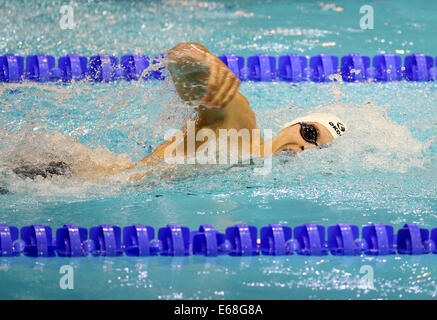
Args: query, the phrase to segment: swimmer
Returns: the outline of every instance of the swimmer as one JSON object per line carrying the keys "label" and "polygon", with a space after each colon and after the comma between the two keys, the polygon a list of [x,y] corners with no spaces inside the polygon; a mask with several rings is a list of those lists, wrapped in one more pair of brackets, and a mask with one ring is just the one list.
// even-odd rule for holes
{"label": "swimmer", "polygon": [[[219,137],[219,129],[248,129],[251,136],[250,141],[256,137],[252,137],[253,129],[257,129],[256,117],[247,100],[238,90],[240,81],[230,69],[204,46],[197,43],[180,43],[168,52],[168,67],[177,92],[181,99],[186,103],[195,107],[197,111],[195,122],[195,132],[204,129],[211,129]],[[261,140],[261,153],[255,156],[266,156],[288,150],[299,152],[311,148],[321,146],[344,134],[347,128],[344,122],[333,115],[316,113],[294,120],[284,125],[278,135],[271,140],[271,152],[263,152],[263,146],[265,142]],[[144,163],[153,163],[164,158],[166,149],[176,140],[174,136],[160,145],[150,154],[139,162]],[[205,141],[196,141],[195,149],[202,145]],[[187,154],[187,139],[184,139],[184,153]],[[184,126],[181,130],[186,135],[187,130]]]}
{"label": "swimmer", "polygon": [[[254,138],[253,133],[257,131],[256,117],[247,100],[238,90],[240,81],[230,69],[204,46],[197,43],[180,43],[168,52],[168,68],[177,93],[184,102],[194,107],[197,111],[193,120],[194,124],[195,134],[203,129],[211,129],[218,137],[220,129],[236,130],[247,129],[250,135],[250,141],[255,138],[260,139],[260,151],[256,154],[252,152],[252,142],[249,147],[252,156],[267,156],[284,151],[300,152],[310,148],[319,147],[343,135],[347,128],[344,122],[333,115],[317,113],[296,119],[284,125],[278,135],[271,140],[265,142],[258,136]],[[40,169],[27,166],[17,168],[13,171],[19,176],[33,179],[37,176],[48,177],[46,176],[69,174],[91,180],[98,180],[101,176],[117,174],[127,170],[154,166],[164,160],[166,148],[173,144],[176,138],[172,136],[139,162],[134,163],[125,158],[109,163],[105,162],[92,164],[82,161],[75,170],[71,170],[68,165],[62,162],[49,164],[47,168]],[[195,152],[205,141],[195,141]],[[130,177],[135,180],[141,179],[145,175],[135,174]],[[187,140],[184,138],[184,156],[188,153]],[[271,144],[271,148],[266,148],[265,153],[263,147],[265,143]],[[180,129],[186,137],[187,131],[186,126]],[[239,144],[239,150],[243,147]]]}

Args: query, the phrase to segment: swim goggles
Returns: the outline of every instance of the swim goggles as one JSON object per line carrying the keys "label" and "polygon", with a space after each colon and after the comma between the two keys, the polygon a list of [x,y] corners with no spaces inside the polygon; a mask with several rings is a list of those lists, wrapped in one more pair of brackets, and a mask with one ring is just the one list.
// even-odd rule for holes
{"label": "swim goggles", "polygon": [[318,136],[318,132],[314,125],[309,124],[302,122],[299,123],[301,127],[300,130],[301,137],[307,142],[315,145],[318,146],[317,141]]}

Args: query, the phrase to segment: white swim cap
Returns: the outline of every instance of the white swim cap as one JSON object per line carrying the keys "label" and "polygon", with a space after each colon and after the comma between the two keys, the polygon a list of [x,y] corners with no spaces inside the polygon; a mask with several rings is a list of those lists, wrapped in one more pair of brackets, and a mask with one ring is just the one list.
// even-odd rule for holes
{"label": "white swim cap", "polygon": [[342,135],[347,129],[347,127],[345,123],[337,117],[333,115],[329,114],[318,113],[314,113],[306,116],[297,118],[292,121],[285,124],[282,128],[283,129],[301,122],[313,122],[318,123],[326,127],[333,137],[334,139]]}

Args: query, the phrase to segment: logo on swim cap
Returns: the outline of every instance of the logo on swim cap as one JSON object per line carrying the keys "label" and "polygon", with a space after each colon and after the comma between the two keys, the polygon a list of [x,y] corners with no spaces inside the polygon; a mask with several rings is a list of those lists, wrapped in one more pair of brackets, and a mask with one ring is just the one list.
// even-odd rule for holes
{"label": "logo on swim cap", "polygon": [[344,131],[346,130],[343,124],[339,122],[338,121],[337,126],[342,132],[346,132]]}
{"label": "logo on swim cap", "polygon": [[[329,122],[329,125],[331,125],[335,131],[340,137],[341,135],[341,131],[343,131],[344,133],[345,129],[344,127],[341,123],[337,123],[337,127],[333,122]],[[339,126],[340,125],[342,126]]]}

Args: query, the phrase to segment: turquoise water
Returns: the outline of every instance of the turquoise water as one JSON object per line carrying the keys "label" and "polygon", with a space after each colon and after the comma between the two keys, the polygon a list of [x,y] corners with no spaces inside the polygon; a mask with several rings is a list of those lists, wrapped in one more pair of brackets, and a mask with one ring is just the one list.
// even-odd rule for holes
{"label": "turquoise water", "polygon": [[[112,163],[123,155],[133,161],[141,159],[149,146],[155,147],[161,143],[166,129],[180,127],[193,111],[179,102],[170,80],[134,83],[120,82],[109,84],[0,84],[0,183],[11,192],[0,196],[0,223],[22,226],[34,223],[47,224],[55,228],[69,222],[88,227],[104,223],[123,225],[142,223],[158,228],[168,223],[178,223],[194,229],[204,223],[213,223],[221,232],[228,226],[242,222],[261,227],[270,223],[282,223],[293,227],[303,223],[319,223],[326,226],[342,222],[363,226],[374,222],[389,223],[397,229],[407,222],[430,228],[437,227],[436,170],[436,118],[437,87],[436,83],[332,84],[243,83],[240,90],[248,99],[256,114],[259,127],[278,132],[282,123],[311,111],[334,112],[348,124],[350,133],[327,148],[307,151],[295,157],[280,155],[273,159],[272,173],[265,176],[255,175],[253,169],[262,165],[259,161],[252,166],[187,166],[169,171],[165,178],[152,176],[140,182],[128,183],[123,175],[92,182],[65,177],[24,181],[10,171],[18,163],[28,162],[42,164],[59,159],[79,167],[79,161]],[[58,56],[71,51],[88,56],[101,51],[118,55],[135,52],[156,54],[182,41],[199,41],[218,54],[230,52],[246,56],[262,52],[276,55],[297,52],[309,55],[325,52],[341,55],[352,51],[372,55],[382,52],[420,52],[437,56],[437,44],[431,41],[437,22],[432,16],[437,6],[434,2],[379,1],[362,3],[374,6],[375,30],[359,29],[359,2],[339,1],[329,5],[315,2],[222,2],[168,1],[143,3],[113,2],[76,2],[74,19],[77,26],[72,30],[60,30],[59,23],[61,2],[17,2],[0,3],[0,22],[3,32],[0,36],[0,51],[24,55],[41,52]],[[437,294],[436,256],[342,257],[305,257],[294,255],[289,257],[217,258],[188,257],[48,259],[0,258],[0,298],[111,299],[302,299],[435,298]],[[60,267],[66,264],[74,266],[74,290],[60,290]],[[374,287],[363,288],[361,269],[368,266],[373,269]]]}

